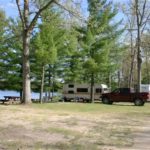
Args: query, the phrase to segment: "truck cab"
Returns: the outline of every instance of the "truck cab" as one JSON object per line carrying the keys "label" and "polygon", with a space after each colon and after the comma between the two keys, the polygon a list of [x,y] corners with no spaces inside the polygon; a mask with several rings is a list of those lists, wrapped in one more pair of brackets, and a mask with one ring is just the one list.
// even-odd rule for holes
{"label": "truck cab", "polygon": [[128,102],[131,97],[130,93],[134,93],[133,89],[127,88],[117,88],[119,89],[114,89],[116,90],[112,91],[110,97],[111,95],[111,99],[115,100],[115,102],[122,100],[122,102],[126,102],[127,101]]}
{"label": "truck cab", "polygon": [[134,90],[130,88],[118,88],[113,91],[109,93],[106,93],[102,94],[101,99],[102,97],[102,102],[105,104],[112,104],[114,102],[134,102],[135,105],[140,106],[144,105],[144,104],[149,98],[149,93],[147,92],[142,92],[140,93],[134,92]]}

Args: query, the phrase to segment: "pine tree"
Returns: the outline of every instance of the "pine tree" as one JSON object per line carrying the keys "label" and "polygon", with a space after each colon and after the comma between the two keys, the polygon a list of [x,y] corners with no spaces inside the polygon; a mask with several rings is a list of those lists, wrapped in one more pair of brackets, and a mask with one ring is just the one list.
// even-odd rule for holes
{"label": "pine tree", "polygon": [[[9,90],[13,90],[20,91],[21,94],[22,92],[22,79],[21,81],[22,75],[22,67],[21,62],[22,54],[21,37],[20,30],[21,32],[21,25],[19,20],[14,21],[16,20],[10,18],[9,20],[7,19],[6,21],[6,19],[2,21],[4,25],[4,27],[3,28],[7,30],[8,31],[3,30],[5,35],[3,38],[0,58],[1,60],[1,70],[0,68],[1,74],[1,89],[5,90],[5,89]],[[1,28],[2,29],[2,25]]]}
{"label": "pine tree", "polygon": [[[42,24],[39,26],[40,30],[37,34],[34,41],[35,48],[34,46],[35,52],[36,60],[35,64],[38,71],[36,73],[41,74],[41,89],[40,100],[42,103],[42,94],[44,89],[44,84],[46,85],[45,89],[50,89],[48,90],[54,89],[53,84],[50,84],[54,82],[54,77],[56,73],[56,68],[58,53],[58,51],[63,43],[64,29],[62,28],[61,27],[62,22],[61,21],[60,14],[51,10],[48,11],[46,11],[42,16]],[[37,68],[41,68],[41,72],[39,69]],[[35,68],[33,71],[34,72]],[[53,80],[52,78],[53,76]]]}
{"label": "pine tree", "polygon": [[86,68],[86,70],[90,77],[91,89],[91,100],[93,103],[94,99],[94,85],[97,74],[104,71],[107,68],[109,60],[108,61],[111,48],[114,44],[115,43],[118,36],[122,31],[117,29],[119,28],[118,27],[119,23],[112,23],[113,18],[114,18],[117,13],[117,9],[113,6],[111,2],[107,2],[106,0],[100,0],[102,1],[96,0],[88,0],[88,3],[89,17],[87,22],[87,26],[80,30],[78,31],[82,32],[83,36],[81,44],[82,48],[84,49],[85,57],[84,59],[86,60],[84,64],[84,68]]}

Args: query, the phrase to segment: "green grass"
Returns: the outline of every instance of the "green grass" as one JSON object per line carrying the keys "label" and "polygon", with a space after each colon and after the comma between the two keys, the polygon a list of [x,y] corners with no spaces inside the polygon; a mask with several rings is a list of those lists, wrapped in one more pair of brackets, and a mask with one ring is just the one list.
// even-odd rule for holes
{"label": "green grass", "polygon": [[105,105],[101,103],[92,104],[88,103],[50,103],[46,104],[32,104],[32,107],[40,109],[46,109],[54,111],[68,112],[79,113],[137,113],[141,114],[145,113],[146,114],[150,114],[150,103],[148,103],[143,106],[135,106],[131,103],[118,103],[111,105]]}

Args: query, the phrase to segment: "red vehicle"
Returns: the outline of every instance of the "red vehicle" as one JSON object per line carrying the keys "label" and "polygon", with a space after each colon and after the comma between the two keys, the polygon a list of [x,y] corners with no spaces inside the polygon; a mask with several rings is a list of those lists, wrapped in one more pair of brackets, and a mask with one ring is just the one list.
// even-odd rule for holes
{"label": "red vehicle", "polygon": [[112,104],[114,102],[132,102],[137,106],[143,106],[145,102],[149,99],[150,95],[149,97],[149,93],[145,92],[137,93],[132,90],[133,89],[127,88],[119,88],[117,89],[116,89],[113,91],[109,93],[106,93],[102,94],[101,99],[102,97],[102,102],[105,104]]}

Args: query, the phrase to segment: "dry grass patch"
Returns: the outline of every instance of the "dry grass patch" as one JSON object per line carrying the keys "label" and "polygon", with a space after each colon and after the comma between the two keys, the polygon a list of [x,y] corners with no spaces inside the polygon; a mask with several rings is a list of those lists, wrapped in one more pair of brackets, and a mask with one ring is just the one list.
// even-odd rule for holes
{"label": "dry grass patch", "polygon": [[[133,107],[133,111],[128,111],[128,108],[125,112],[125,106],[120,114],[121,108],[116,106],[112,106],[112,112],[110,112],[111,107],[108,107],[103,105],[75,104],[71,104],[64,105],[59,104],[54,106],[54,104],[50,105],[43,105],[24,106],[20,105],[10,105],[6,106],[0,105],[0,149],[7,150],[68,150],[102,150],[106,150],[110,149],[114,150],[127,149],[132,148],[135,144],[135,132],[142,132],[145,130],[144,126],[145,120],[148,120],[150,114],[147,109],[143,112],[138,113],[137,108]],[[147,132],[149,129],[150,121],[147,121]],[[94,107],[97,109],[94,112]],[[69,106],[73,109],[68,108]],[[101,108],[104,110],[99,110]],[[131,106],[126,107],[127,108]],[[75,107],[75,109],[72,108]],[[143,129],[141,127],[142,125]]]}

